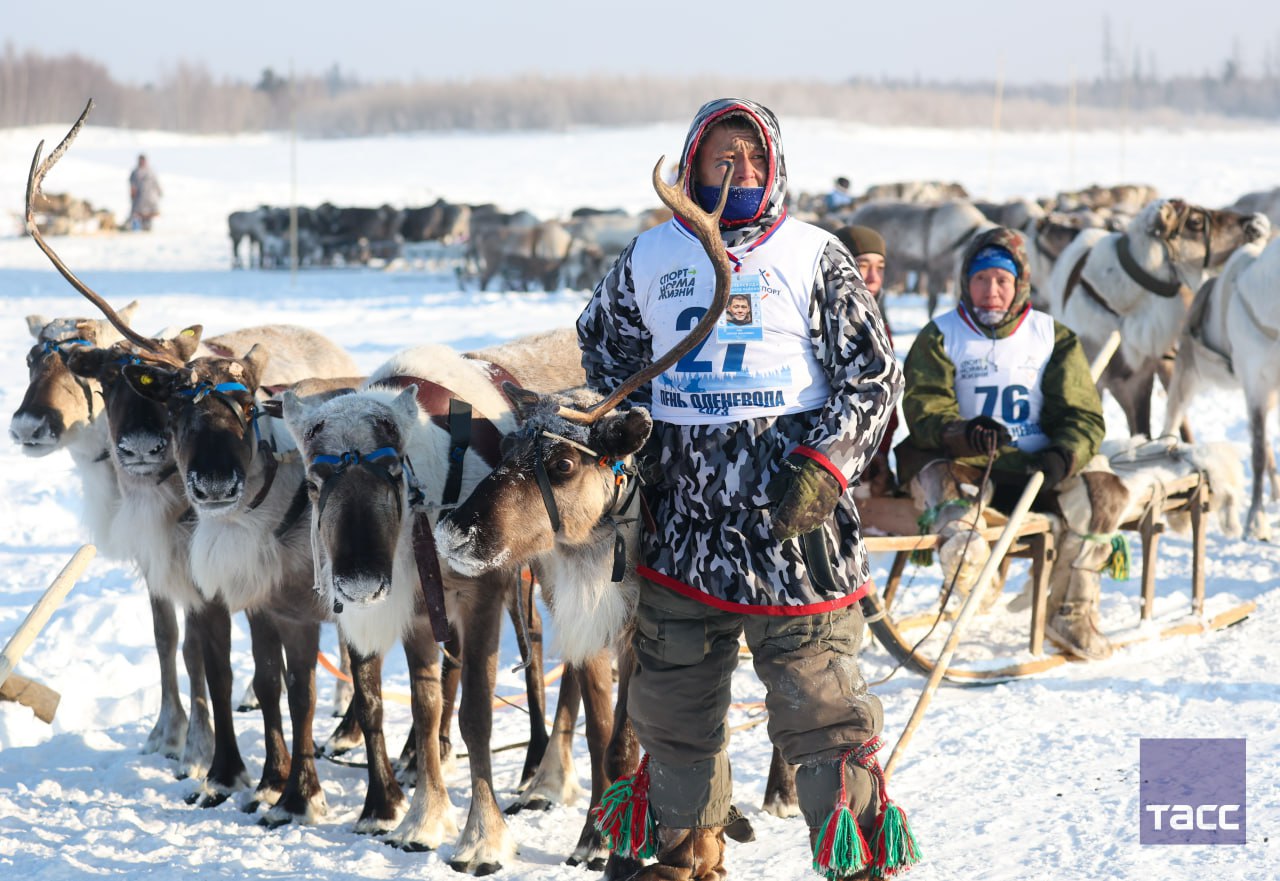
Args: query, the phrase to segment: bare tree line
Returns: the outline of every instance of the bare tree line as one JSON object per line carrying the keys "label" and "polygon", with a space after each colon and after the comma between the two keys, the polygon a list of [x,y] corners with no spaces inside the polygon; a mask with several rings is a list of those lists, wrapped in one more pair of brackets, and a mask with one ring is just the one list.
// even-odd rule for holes
{"label": "bare tree line", "polygon": [[[323,74],[294,77],[292,82],[267,68],[257,84],[215,77],[202,65],[181,65],[165,72],[154,84],[139,86],[117,82],[104,64],[78,55],[49,56],[8,46],[0,56],[0,127],[61,123],[75,116],[90,95],[97,100],[96,124],[200,133],[239,133],[286,129],[295,124],[304,136],[339,137],[423,130],[558,130],[581,125],[610,126],[684,120],[711,94],[748,94],[786,116],[857,120],[879,124],[942,127],[986,126],[992,121],[993,83],[930,83],[859,79],[843,83],[702,78],[536,77],[366,84],[342,76],[336,67]],[[1280,116],[1280,72],[1249,78],[1228,62],[1220,75],[1159,80],[1139,70],[1080,84],[1076,90],[1075,124],[1084,129],[1134,125],[1220,125],[1235,120],[1273,120]],[[1068,123],[1069,88],[1060,85],[1005,87],[1000,124],[1008,128],[1064,128]]]}

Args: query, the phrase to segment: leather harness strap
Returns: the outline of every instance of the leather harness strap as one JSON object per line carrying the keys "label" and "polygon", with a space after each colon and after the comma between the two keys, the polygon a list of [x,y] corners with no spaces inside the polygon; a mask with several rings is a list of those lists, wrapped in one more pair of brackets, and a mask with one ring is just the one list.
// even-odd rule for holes
{"label": "leather harness strap", "polygon": [[1162,298],[1172,298],[1181,292],[1183,285],[1176,275],[1172,282],[1156,278],[1137,262],[1131,252],[1128,234],[1122,234],[1116,244],[1116,251],[1121,267],[1132,280],[1146,290]]}
{"label": "leather harness strap", "polygon": [[1098,305],[1113,316],[1120,317],[1118,313],[1105,301],[1099,293],[1083,276],[1083,271],[1091,251],[1086,251],[1078,260],[1069,274],[1063,297],[1063,306],[1065,307],[1077,285]]}

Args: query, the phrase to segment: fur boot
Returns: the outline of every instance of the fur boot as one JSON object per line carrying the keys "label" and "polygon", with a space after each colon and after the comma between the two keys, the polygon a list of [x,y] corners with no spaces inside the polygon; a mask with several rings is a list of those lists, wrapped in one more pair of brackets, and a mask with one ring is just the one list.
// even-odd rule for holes
{"label": "fur boot", "polygon": [[1098,609],[1101,583],[1100,573],[1112,552],[1111,536],[1118,527],[1129,500],[1129,494],[1122,480],[1114,474],[1102,471],[1087,471],[1062,483],[1058,498],[1063,523],[1055,538],[1057,553],[1050,575],[1046,637],[1060,649],[1085,660],[1098,660],[1111,656],[1112,646],[1099,627]]}
{"label": "fur boot", "polygon": [[[990,556],[990,545],[978,532],[987,525],[979,509],[988,510],[992,493],[991,485],[979,489],[982,471],[974,468],[937,459],[921,470],[912,481],[911,487],[914,504],[922,513],[920,523],[922,530],[941,536],[937,554],[942,573],[941,599],[946,600],[948,612],[957,613]],[[982,600],[981,611],[987,611],[1000,593],[994,578]]]}
{"label": "fur boot", "polygon": [[723,881],[727,876],[724,866],[725,841],[723,827],[695,828],[672,828],[659,826],[657,862],[644,867],[630,877],[629,881]]}

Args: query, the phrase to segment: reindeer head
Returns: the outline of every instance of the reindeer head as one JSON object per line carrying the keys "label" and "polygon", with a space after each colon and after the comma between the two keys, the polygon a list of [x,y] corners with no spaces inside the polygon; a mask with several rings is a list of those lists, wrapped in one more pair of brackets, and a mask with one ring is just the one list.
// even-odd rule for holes
{"label": "reindeer head", "polygon": [[345,603],[365,604],[381,600],[391,588],[397,546],[410,515],[411,474],[404,467],[405,442],[418,424],[417,386],[410,386],[389,401],[369,394],[348,394],[315,404],[286,390],[281,399],[284,420],[304,457],[312,521],[312,545],[315,558],[317,587],[336,608]]}
{"label": "reindeer head", "polygon": [[1146,206],[1129,227],[1131,236],[1136,227],[1147,235],[1164,243],[1180,277],[1195,291],[1207,270],[1221,266],[1240,245],[1266,238],[1270,232],[1270,222],[1264,214],[1249,214],[1228,210],[1211,210],[1177,199],[1155,200]]}
{"label": "reindeer head", "polygon": [[[651,432],[652,420],[645,409],[609,412],[588,426],[572,423],[559,415],[561,407],[579,408],[600,397],[585,393],[546,396],[507,386],[523,425],[503,441],[502,460],[461,505],[439,520],[436,535],[440,553],[457,572],[474,576],[501,565],[522,564],[562,547],[581,547],[600,540],[602,528],[608,532],[608,544],[612,548],[612,526],[606,521],[635,490],[626,481],[634,479],[630,459],[643,445]],[[542,491],[543,484],[552,495],[550,505]]]}
{"label": "reindeer head", "polygon": [[[13,442],[21,445],[25,454],[38,457],[62,448],[101,413],[102,407],[97,403],[102,391],[96,380],[81,378],[68,369],[67,360],[75,351],[111,345],[121,337],[107,321],[82,318],[64,318],[49,320],[33,314],[25,319],[36,343],[27,354],[29,384],[21,405],[12,417],[10,435]],[[138,308],[135,301],[119,311],[126,322]]]}
{"label": "reindeer head", "polygon": [[[100,390],[107,419],[109,435],[108,449],[119,470],[125,474],[140,477],[158,474],[172,463],[169,413],[164,403],[136,393],[124,373],[126,368],[144,364],[151,353],[141,352],[129,342],[121,341],[107,348],[86,348],[72,351],[67,358],[67,369],[83,381],[94,383]],[[185,329],[172,339],[157,341],[158,348],[170,359],[182,363],[193,355],[199,343],[202,328],[197,325]]]}
{"label": "reindeer head", "polygon": [[242,358],[202,357],[181,368],[145,362],[125,364],[122,369],[125,381],[137,395],[166,408],[173,446],[173,455],[189,499],[201,516],[226,514],[239,509],[244,502],[245,483],[257,448],[257,413],[255,396],[269,355],[259,346],[255,346]]}

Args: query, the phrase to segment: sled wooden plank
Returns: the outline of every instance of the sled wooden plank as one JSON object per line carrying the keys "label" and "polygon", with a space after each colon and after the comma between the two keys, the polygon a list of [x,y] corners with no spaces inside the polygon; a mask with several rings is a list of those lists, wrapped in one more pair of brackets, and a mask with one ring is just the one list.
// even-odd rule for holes
{"label": "sled wooden plank", "polygon": [[95,545],[87,544],[80,547],[33,607],[0,654],[0,684],[4,683],[21,657],[70,590],[96,553]]}

